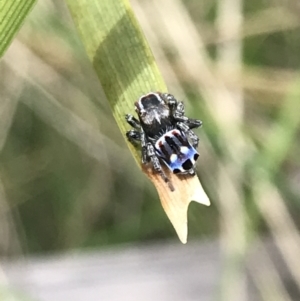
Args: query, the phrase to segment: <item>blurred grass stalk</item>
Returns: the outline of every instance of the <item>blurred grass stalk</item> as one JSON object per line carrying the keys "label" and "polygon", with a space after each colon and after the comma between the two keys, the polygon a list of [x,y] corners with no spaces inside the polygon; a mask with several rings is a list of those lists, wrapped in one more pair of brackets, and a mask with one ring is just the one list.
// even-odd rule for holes
{"label": "blurred grass stalk", "polygon": [[300,238],[299,231],[289,211],[274,182],[276,175],[279,171],[292,146],[297,135],[300,124],[299,112],[300,104],[299,106],[300,92],[299,85],[300,79],[298,78],[292,86],[283,103],[277,119],[272,128],[269,135],[264,144],[261,152],[254,158],[253,167],[251,170],[251,177],[255,200],[258,208],[268,224],[275,241],[295,281],[300,289],[300,263],[299,259],[300,249]]}
{"label": "blurred grass stalk", "polygon": [[[244,271],[245,265],[246,239],[247,235],[245,207],[244,200],[241,199],[243,182],[243,166],[226,159],[223,167],[219,169],[219,181],[218,190],[220,203],[221,217],[221,246],[223,251],[224,261],[224,267],[221,286],[221,300],[242,301],[247,299],[246,276]],[[243,41],[241,36],[243,21],[243,0],[219,0],[217,6],[216,28],[217,28],[219,40],[225,42],[217,44],[217,72],[222,83],[228,77],[234,82],[240,78],[243,63],[242,58],[242,53]],[[214,109],[225,140],[232,157],[242,158],[246,148],[246,143],[240,129],[243,122],[244,99],[243,90],[239,85],[233,89],[225,88],[221,84],[216,90],[215,97],[213,103]]]}

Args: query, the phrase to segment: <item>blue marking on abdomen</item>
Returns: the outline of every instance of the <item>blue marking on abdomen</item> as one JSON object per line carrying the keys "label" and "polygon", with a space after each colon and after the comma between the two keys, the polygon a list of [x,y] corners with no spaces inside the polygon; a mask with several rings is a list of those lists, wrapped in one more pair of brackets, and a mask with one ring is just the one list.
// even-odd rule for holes
{"label": "blue marking on abdomen", "polygon": [[169,163],[167,163],[168,167],[173,171],[176,169],[182,170],[182,165],[185,161],[189,159],[193,162],[195,161],[194,159],[194,155],[199,153],[195,150],[195,148],[191,146],[190,146],[185,154],[182,153],[182,157],[181,155],[180,157],[174,154],[176,156],[176,160],[172,161]]}
{"label": "blue marking on abdomen", "polygon": [[[178,129],[173,129],[160,137],[155,143],[155,147],[157,154],[165,163],[172,172],[176,171],[179,172],[186,172],[182,165],[185,161],[190,159],[191,163],[195,164],[194,155],[199,155],[195,148],[191,146],[185,135],[181,133]],[[167,142],[166,143],[165,137],[172,137],[173,141],[180,147],[180,151],[179,156],[175,153]],[[177,138],[173,135],[174,131],[182,137],[183,143]],[[165,149],[161,149],[160,143]]]}

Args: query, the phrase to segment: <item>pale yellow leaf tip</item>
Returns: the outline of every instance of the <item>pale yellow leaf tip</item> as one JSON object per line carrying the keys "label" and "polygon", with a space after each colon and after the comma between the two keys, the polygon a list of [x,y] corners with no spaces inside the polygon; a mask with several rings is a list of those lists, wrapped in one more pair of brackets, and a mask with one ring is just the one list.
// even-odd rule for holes
{"label": "pale yellow leaf tip", "polygon": [[181,242],[185,244],[187,241],[188,230],[187,215],[189,203],[193,201],[209,206],[210,202],[208,197],[203,189],[201,184],[197,176],[179,176],[169,172],[166,168],[164,170],[175,190],[171,191],[170,187],[166,184],[159,174],[153,172],[152,167],[143,167],[143,170],[153,183],[157,189],[162,205],[176,232]]}

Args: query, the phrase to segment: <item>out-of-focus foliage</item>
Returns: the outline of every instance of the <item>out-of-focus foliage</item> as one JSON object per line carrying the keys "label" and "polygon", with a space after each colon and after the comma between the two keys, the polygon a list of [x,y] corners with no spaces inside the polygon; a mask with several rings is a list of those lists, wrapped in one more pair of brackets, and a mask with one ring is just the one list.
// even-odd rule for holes
{"label": "out-of-focus foliage", "polygon": [[36,1],[35,0],[31,0],[11,1],[7,0],[2,2],[0,8],[0,57],[2,56],[14,37],[18,31],[22,23],[34,5]]}
{"label": "out-of-focus foliage", "polygon": [[[190,207],[190,236],[194,239],[222,235],[224,253],[235,267],[228,272],[239,276],[238,263],[243,258],[252,241],[267,232],[273,236],[296,283],[300,284],[297,256],[300,245],[299,233],[300,197],[300,139],[299,133],[300,91],[299,87],[300,9],[294,2],[260,1],[235,1],[234,7],[229,0],[217,2],[204,0],[174,1],[132,1],[133,7],[144,31],[171,92],[186,102],[187,115],[202,119],[204,127],[197,132],[201,138],[198,172],[213,204],[209,209],[195,204]],[[5,255],[27,252],[40,252],[90,246],[102,246],[124,242],[154,240],[174,237],[173,229],[162,210],[159,201],[153,202],[155,191],[138,169],[132,158],[116,125],[100,86],[75,30],[65,5],[60,1],[40,1],[33,11],[1,62],[1,90],[0,175],[1,227],[0,252]]]}
{"label": "out-of-focus foliage", "polygon": [[[145,182],[132,160],[116,127],[91,66],[87,59],[73,26],[65,6],[57,1],[47,1],[36,6],[1,65],[3,99],[14,99],[7,106],[15,106],[10,110],[11,116],[6,116],[11,125],[7,130],[1,156],[1,168],[3,191],[12,219],[18,244],[29,251],[38,251],[142,239],[166,237],[173,233],[158,203],[147,202],[154,192],[149,184]],[[251,159],[254,147],[259,155],[265,141],[274,131],[282,141],[275,140],[275,146],[285,145],[281,160],[275,162],[276,174],[272,175],[272,183],[289,196],[288,206],[298,210],[297,171],[299,142],[295,137],[297,126],[290,135],[289,115],[280,117],[289,94],[300,95],[292,86],[297,85],[299,58],[296,54],[300,43],[297,39],[298,28],[296,18],[286,22],[286,28],[276,28],[279,13],[288,20],[296,13],[288,7],[267,6],[261,9],[258,2],[255,7],[245,7],[243,32],[244,61],[239,82],[224,84],[241,86],[245,93],[243,105],[243,123],[239,126],[246,139],[251,139],[249,157],[241,163],[246,167],[254,164],[256,155]],[[169,83],[169,90],[177,92],[187,102],[188,114],[202,118],[204,125],[203,132],[199,131],[200,136],[205,132],[215,153],[213,156],[203,140],[201,149],[207,149],[199,163],[199,172],[212,196],[216,198],[218,193],[215,155],[218,160],[231,160],[223,144],[227,142],[213,112],[202,99],[203,95],[198,93],[197,80],[184,71],[182,59],[197,60],[197,56],[181,57],[171,40],[159,39],[159,35],[169,35],[166,29],[150,42]],[[193,1],[186,1],[185,8],[204,43],[210,49],[215,49],[219,45],[215,27],[216,4]],[[209,210],[193,205],[191,212],[191,236],[213,233],[217,230],[216,213],[214,206]],[[159,7],[147,5],[138,4],[139,8],[159,19]],[[168,71],[160,57],[163,49],[173,66],[174,74],[168,77]],[[244,198],[241,194],[241,202],[251,196],[249,182],[245,177]],[[181,91],[174,80],[175,75],[182,85]],[[266,150],[261,160],[269,158]],[[297,112],[297,101],[291,111]],[[270,154],[277,154],[276,149],[272,148]],[[146,33],[149,25],[143,23]],[[286,140],[285,131],[291,138]],[[185,45],[186,50],[188,55],[189,45]],[[252,207],[250,199],[247,206]]]}

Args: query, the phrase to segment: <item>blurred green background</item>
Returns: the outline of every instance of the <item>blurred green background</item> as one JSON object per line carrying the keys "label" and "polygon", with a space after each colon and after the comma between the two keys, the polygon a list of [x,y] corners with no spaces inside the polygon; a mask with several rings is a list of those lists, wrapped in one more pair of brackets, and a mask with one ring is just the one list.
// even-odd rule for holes
{"label": "blurred green background", "polygon": [[[132,6],[148,40],[170,92],[185,102],[188,116],[201,119],[204,125],[197,133],[201,140],[197,171],[212,204],[209,208],[192,203],[189,212],[189,240],[220,237],[225,257],[242,259],[253,242],[265,236],[273,236],[296,283],[300,284],[299,254],[300,196],[300,7],[297,1],[250,1],[226,0],[222,1],[190,0],[181,1],[133,0]],[[7,256],[69,250],[74,248],[97,247],[126,243],[175,239],[176,235],[161,206],[155,190],[136,165],[116,125],[107,102],[77,34],[65,4],[57,0],[38,1],[0,64],[1,117],[0,122],[0,205],[1,209],[0,230],[0,255]]]}

